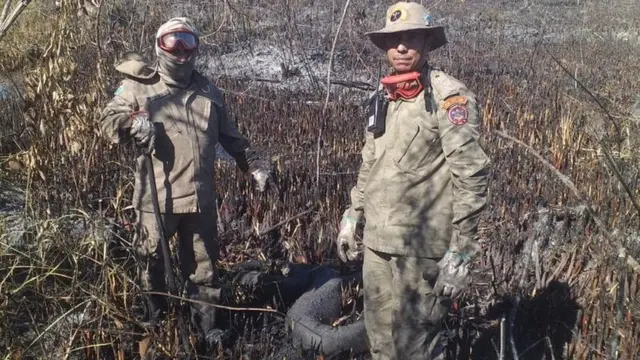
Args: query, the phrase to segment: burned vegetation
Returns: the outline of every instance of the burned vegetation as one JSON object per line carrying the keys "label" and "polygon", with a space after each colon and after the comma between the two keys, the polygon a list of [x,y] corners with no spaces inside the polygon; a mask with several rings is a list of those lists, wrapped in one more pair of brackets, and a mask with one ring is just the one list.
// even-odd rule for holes
{"label": "burned vegetation", "polygon": [[[453,307],[447,324],[452,359],[638,359],[640,344],[640,265],[640,208],[638,204],[638,119],[631,110],[640,91],[638,5],[621,2],[580,1],[437,3],[432,8],[447,27],[448,47],[432,55],[432,61],[466,83],[479,96],[483,109],[482,142],[492,160],[489,206],[481,223],[482,254],[474,264],[475,283]],[[133,188],[134,147],[109,147],[97,134],[96,116],[120,81],[112,65],[121,52],[135,50],[152,59],[153,30],[164,20],[165,0],[147,8],[140,2],[103,2],[96,13],[79,12],[75,2],[41,5],[35,13],[23,13],[0,41],[0,107],[0,318],[0,353],[7,359],[133,359],[149,353],[169,359],[180,351],[174,318],[170,316],[159,333],[145,333],[139,325],[140,305],[131,246],[133,215],[129,202]],[[304,0],[259,2],[239,0],[220,3],[186,2],[173,10],[194,16],[207,35],[199,68],[222,89],[240,131],[270,156],[275,183],[263,194],[256,193],[251,180],[221,153],[216,168],[219,222],[221,278],[226,287],[222,319],[235,334],[211,359],[316,359],[315,352],[299,348],[291,326],[302,318],[288,312],[321,273],[329,277],[356,275],[360,266],[339,264],[333,245],[341,215],[357,175],[365,125],[362,83],[375,84],[379,56],[362,34],[373,27],[385,6],[370,1],[352,2],[342,28],[337,32],[343,3],[327,6]],[[335,327],[358,326],[362,304],[357,277],[340,288],[340,314],[324,323]],[[335,358],[367,359],[366,353],[344,352]],[[328,63],[333,56],[333,86],[325,85]],[[247,63],[263,74],[243,74]],[[3,88],[19,90],[10,100]],[[330,52],[337,33],[336,49]]]}

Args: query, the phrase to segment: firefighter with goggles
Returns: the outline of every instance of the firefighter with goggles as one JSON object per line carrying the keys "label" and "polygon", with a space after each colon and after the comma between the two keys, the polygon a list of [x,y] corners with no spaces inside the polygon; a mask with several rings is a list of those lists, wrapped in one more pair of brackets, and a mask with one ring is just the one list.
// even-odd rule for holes
{"label": "firefighter with goggles", "polygon": [[[218,254],[216,198],[214,179],[214,164],[217,142],[233,157],[241,170],[252,175],[260,191],[265,190],[269,176],[269,165],[250,145],[229,116],[223,94],[209,80],[194,69],[199,42],[197,29],[188,18],[171,18],[157,30],[155,46],[156,63],[150,66],[137,54],[128,52],[115,67],[124,78],[101,114],[100,120],[102,135],[115,144],[132,140],[151,157],[164,233],[169,238],[177,234],[180,268],[189,298],[199,302],[189,302],[192,320],[200,329],[205,340],[202,344],[210,349],[230,334],[216,327],[216,308],[207,304],[219,304],[221,290],[216,269]],[[166,292],[160,240],[163,235],[158,233],[143,161],[146,155],[142,154],[137,157],[133,203],[137,217],[134,244],[139,260],[139,274],[142,290],[146,292]],[[167,304],[164,295],[147,295],[145,299],[145,323],[151,327],[158,323]]]}
{"label": "firefighter with goggles", "polygon": [[158,40],[158,45],[161,50],[166,52],[175,58],[176,61],[183,63],[187,61],[189,57],[198,47],[198,40],[195,34],[187,29],[181,29],[162,35]]}
{"label": "firefighter with goggles", "polygon": [[[374,45],[385,52],[391,72],[381,80],[379,91],[371,98],[367,129],[357,181],[350,194],[350,205],[343,214],[336,243],[341,261],[354,261],[363,254],[364,320],[373,360],[441,359],[445,354],[442,324],[452,303],[471,282],[469,267],[471,260],[479,250],[477,231],[479,218],[486,206],[489,159],[478,141],[482,114],[475,95],[460,81],[428,63],[427,54],[447,43],[443,28],[434,24],[430,13],[419,3],[399,2],[387,8],[385,28],[367,34]],[[356,243],[356,225],[366,216],[362,244]]]}

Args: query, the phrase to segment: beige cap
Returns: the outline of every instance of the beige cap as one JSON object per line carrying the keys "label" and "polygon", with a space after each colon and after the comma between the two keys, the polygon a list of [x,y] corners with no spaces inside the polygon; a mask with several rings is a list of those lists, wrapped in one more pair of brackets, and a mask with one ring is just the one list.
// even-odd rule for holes
{"label": "beige cap", "polygon": [[423,30],[429,35],[427,39],[428,50],[432,51],[446,44],[447,40],[442,26],[435,26],[430,13],[421,5],[417,3],[402,1],[390,6],[387,11],[385,21],[385,27],[381,30],[369,32],[367,34],[373,43],[380,49],[385,50],[385,38],[388,34],[413,30]]}

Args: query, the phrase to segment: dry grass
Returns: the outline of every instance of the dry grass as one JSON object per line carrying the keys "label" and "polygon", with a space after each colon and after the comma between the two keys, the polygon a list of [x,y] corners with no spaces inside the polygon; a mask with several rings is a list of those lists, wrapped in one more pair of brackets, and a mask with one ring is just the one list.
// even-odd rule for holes
{"label": "dry grass", "polygon": [[[631,120],[628,110],[640,89],[637,45],[617,39],[618,32],[638,25],[640,10],[632,6],[610,7],[595,1],[573,2],[535,2],[526,7],[509,3],[477,4],[437,3],[434,8],[452,28],[450,50],[434,53],[434,60],[477,92],[484,106],[483,144],[494,160],[489,208],[481,226],[487,249],[477,263],[478,283],[453,313],[450,325],[456,327],[461,351],[472,349],[476,359],[495,358],[500,345],[499,324],[503,316],[520,359],[560,358],[601,359],[617,349],[617,359],[632,359],[639,335],[638,274],[619,266],[616,248],[594,226],[593,219],[576,210],[583,203],[539,161],[518,145],[495,134],[498,129],[527,144],[575,184],[616,239],[625,243],[631,256],[640,257],[639,215],[604,159],[607,148],[635,197],[638,187],[637,123]],[[136,327],[137,294],[128,245],[132,212],[127,208],[132,190],[132,148],[109,148],[96,134],[95,118],[119,80],[111,66],[120,52],[137,49],[150,58],[154,30],[164,19],[162,2],[144,12],[145,2],[104,2],[97,31],[92,20],[76,17],[75,5],[66,1],[57,15],[38,5],[30,6],[0,44],[2,72],[22,72],[27,98],[24,108],[1,120],[3,129],[12,128],[21,135],[9,144],[0,137],[0,160],[6,169],[11,161],[20,164],[14,173],[26,187],[26,211],[0,222],[0,314],[5,320],[0,331],[0,344],[8,350],[6,358],[130,358],[148,344],[165,355],[177,350],[170,331],[149,338]],[[253,82],[213,77],[225,93],[241,131],[273,156],[278,186],[267,194],[256,194],[248,177],[239,173],[232,163],[219,162],[217,175],[222,233],[221,266],[225,269],[250,258],[270,262],[277,259],[309,263],[336,262],[332,242],[359,164],[362,139],[362,108],[352,101],[359,92],[334,87],[326,113],[321,114],[325,91],[323,70],[341,14],[343,1],[320,8],[309,1],[272,1],[267,4],[240,0],[221,3],[190,2],[185,6],[202,23],[209,63],[239,48],[252,55],[252,47],[267,42],[283,50],[282,64],[293,81],[305,85],[307,91],[266,88]],[[366,1],[352,3],[335,50],[335,76],[349,80],[373,79],[376,60],[374,48],[364,41],[363,31],[380,26],[377,18],[386,6]],[[248,316],[229,311],[229,323],[242,334],[240,341],[220,358],[264,358],[278,350],[279,316],[265,314]],[[316,183],[316,141],[318,125],[326,121],[321,145],[320,184]],[[554,59],[576,76],[608,111],[609,117]],[[311,211],[261,236],[256,233],[307,210]],[[539,321],[551,314],[554,321]]]}

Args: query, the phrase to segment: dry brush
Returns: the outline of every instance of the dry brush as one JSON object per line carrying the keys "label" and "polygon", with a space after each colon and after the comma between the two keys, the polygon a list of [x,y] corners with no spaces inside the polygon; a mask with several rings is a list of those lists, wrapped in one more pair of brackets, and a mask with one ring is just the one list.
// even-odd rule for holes
{"label": "dry brush", "polygon": [[[597,22],[597,16],[622,17],[621,11],[593,2],[561,5],[565,17],[544,3],[511,12],[529,20],[545,17],[547,24],[524,24],[541,31],[523,46],[513,39],[512,21],[494,8],[485,8],[476,19],[460,24],[452,38],[451,50],[435,54],[433,59],[479,94],[484,110],[482,142],[493,160],[490,205],[480,228],[485,250],[476,264],[477,282],[452,312],[451,328],[461,353],[472,351],[474,358],[497,358],[501,352],[508,358],[531,359],[551,358],[602,359],[612,354],[619,359],[633,359],[640,346],[639,274],[618,256],[619,245],[626,246],[628,256],[640,257],[639,214],[603,156],[608,150],[627,185],[637,194],[637,127],[624,107],[632,98],[628,89],[640,90],[631,58],[638,55],[633,47],[591,36],[545,36],[543,29]],[[119,52],[137,49],[149,57],[153,30],[162,20],[157,10],[127,10],[125,2],[104,2],[98,14],[100,26],[86,16],[78,18],[75,6],[64,1],[48,38],[38,40],[36,50],[13,51],[0,60],[2,71],[24,73],[25,103],[19,113],[25,122],[2,122],[21,134],[10,146],[0,141],[4,165],[11,160],[21,164],[28,204],[25,214],[3,220],[0,247],[0,312],[6,320],[0,336],[10,358],[58,352],[89,358],[120,358],[153,344],[162,352],[171,353],[176,347],[169,331],[158,338],[146,337],[135,329],[136,293],[128,247],[132,217],[128,202],[132,189],[133,147],[111,148],[99,137],[95,119],[119,79],[111,67]],[[224,90],[234,119],[256,147],[266,150],[273,161],[276,184],[265,194],[256,193],[249,177],[237,170],[232,161],[219,161],[217,168],[221,238],[221,266],[226,269],[250,258],[268,263],[278,259],[307,263],[336,262],[332,242],[359,165],[364,126],[362,105],[333,96],[323,113],[324,85],[309,86],[310,92],[275,89],[240,80],[216,79],[216,84]],[[286,30],[287,37],[275,41],[294,43],[308,35],[299,23],[274,18],[268,25],[255,20],[260,8],[251,2],[231,2],[208,24],[219,47],[232,46],[241,32],[247,39],[265,37],[259,26]],[[364,28],[374,27],[373,12],[355,3],[345,23],[345,37],[336,48],[337,59],[349,57]],[[253,331],[246,326],[247,335],[228,357],[265,356],[276,349],[251,347],[247,337],[266,343],[275,332]],[[573,72],[608,110],[609,116],[563,70],[554,59]],[[470,19],[463,4],[437,8],[453,19]],[[274,2],[273,6],[292,14],[302,14],[297,2]],[[316,20],[328,15],[337,27],[342,9],[337,2],[333,15],[319,12],[307,15]],[[318,173],[316,167],[318,126],[324,125]],[[371,48],[357,49],[364,63],[374,64]],[[269,326],[278,326],[277,315],[259,318]],[[328,35],[322,43],[327,52],[333,39]],[[64,322],[70,322],[67,331],[57,331]],[[603,24],[597,28],[602,34],[611,29]],[[573,184],[583,198],[578,198],[568,184]],[[583,17],[568,17],[574,11]]]}

